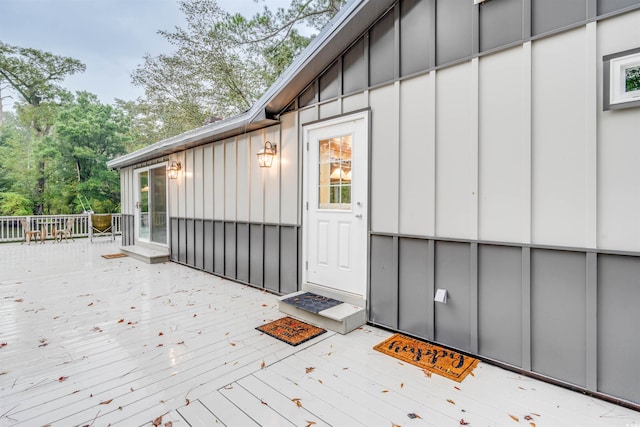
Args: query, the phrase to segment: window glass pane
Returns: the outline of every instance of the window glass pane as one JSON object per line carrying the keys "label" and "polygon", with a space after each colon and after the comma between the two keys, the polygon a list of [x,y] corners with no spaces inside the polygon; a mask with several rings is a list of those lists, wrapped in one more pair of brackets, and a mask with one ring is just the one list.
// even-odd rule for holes
{"label": "window glass pane", "polygon": [[629,92],[636,91],[640,90],[640,66],[630,67],[625,69],[625,92]]}
{"label": "window glass pane", "polygon": [[299,96],[298,102],[300,108],[313,104],[317,101],[315,86],[315,81]]}
{"label": "window glass pane", "polygon": [[152,220],[150,221],[151,229],[151,241],[158,243],[167,243],[167,217],[166,194],[166,171],[165,166],[151,169],[151,183],[152,187],[151,198],[151,210]]}
{"label": "window glass pane", "polygon": [[323,140],[319,141],[319,167],[318,208],[323,209],[338,209],[347,210],[351,209],[351,188],[352,154],[352,139],[350,135]]}
{"label": "window glass pane", "polygon": [[144,171],[139,174],[139,192],[140,190],[139,199],[140,203],[138,207],[139,209],[139,238],[148,239],[150,231],[149,216],[149,171]]}

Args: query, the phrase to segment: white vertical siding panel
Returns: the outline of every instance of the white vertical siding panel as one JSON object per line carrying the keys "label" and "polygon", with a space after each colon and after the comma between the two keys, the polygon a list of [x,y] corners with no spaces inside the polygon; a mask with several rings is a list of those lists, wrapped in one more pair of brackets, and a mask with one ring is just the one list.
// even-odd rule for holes
{"label": "white vertical siding panel", "polygon": [[521,178],[522,185],[520,202],[522,219],[521,222],[521,242],[531,244],[532,228],[532,150],[532,46],[530,41],[522,44],[522,95],[523,99],[522,106],[522,135]]}
{"label": "white vertical siding panel", "polygon": [[479,225],[478,220],[479,212],[479,198],[478,194],[479,188],[479,113],[479,59],[474,57],[471,61],[471,89],[470,93],[471,101],[469,105],[470,135],[470,153],[469,172],[471,196],[470,219],[470,237],[473,239],[478,239],[479,231]]}
{"label": "white vertical siding panel", "polygon": [[318,111],[316,107],[313,107],[302,110],[299,111],[299,115],[300,123],[301,125],[307,123],[318,120]]}
{"label": "white vertical siding panel", "polygon": [[346,113],[366,108],[367,106],[367,96],[366,92],[356,94],[352,95],[342,98],[342,112]]}
{"label": "white vertical siding panel", "polygon": [[263,171],[264,168],[259,168],[257,160],[257,153],[263,145],[263,138],[261,132],[254,132],[250,134],[250,153],[249,157],[253,160],[249,162],[250,168],[250,221],[259,223],[264,221],[264,179],[263,177],[266,172]]}
{"label": "white vertical siding panel", "polygon": [[132,184],[129,178],[130,171],[131,167],[127,167],[119,170],[120,177],[121,207],[121,213],[126,214],[130,214],[132,210],[131,209],[130,194],[132,190]]}
{"label": "white vertical siding panel", "polygon": [[476,159],[472,154],[471,108],[472,96],[472,70],[470,62],[438,71],[436,86],[436,165],[436,234],[443,237],[474,238],[473,222],[474,216],[472,212],[476,206],[475,197],[472,193],[476,177],[472,176],[472,162]]}
{"label": "white vertical siding panel", "polygon": [[398,142],[399,126],[399,110],[398,105],[399,91],[396,84],[370,90],[370,103],[372,111],[371,148],[371,186],[370,190],[371,198],[370,202],[371,210],[371,230],[377,232],[398,233],[399,161],[399,146]]}
{"label": "white vertical siding panel", "polygon": [[186,218],[193,218],[195,212],[194,183],[194,150],[187,150],[185,153],[186,162],[183,166],[185,180],[186,200]]}
{"label": "white vertical siding panel", "polygon": [[524,185],[521,170],[521,160],[524,147],[522,139],[523,103],[522,47],[512,49],[484,57],[480,60],[479,77],[479,186],[479,239],[486,240],[520,242],[522,217],[521,192]]}
{"label": "white vertical siding panel", "polygon": [[236,219],[236,170],[236,143],[235,138],[226,139],[224,144],[225,148],[225,158],[224,162],[225,172],[225,212],[224,216],[226,220],[233,221]]}
{"label": "white vertical siding panel", "polygon": [[242,135],[237,137],[237,172],[236,177],[237,181],[236,188],[237,193],[236,206],[237,206],[236,217],[238,221],[249,221],[249,163],[251,160],[249,157],[248,135]]}
{"label": "white vertical siding panel", "polygon": [[298,174],[299,168],[299,149],[304,141],[299,144],[298,140],[297,115],[294,111],[281,117],[281,135],[279,148],[280,156],[281,186],[281,222],[285,224],[298,224],[299,200],[299,178]]}
{"label": "white vertical siding panel", "polygon": [[214,176],[213,157],[213,144],[204,145],[203,152],[203,194],[204,198],[203,207],[204,205],[203,215],[204,219],[214,219],[214,212],[213,208],[214,204],[214,191],[213,180]]}
{"label": "white vertical siding panel", "polygon": [[214,146],[214,192],[214,219],[219,220],[224,219],[225,209],[224,203],[225,199],[225,147],[224,142],[217,142]]}
{"label": "white vertical siding panel", "polygon": [[319,112],[320,118],[325,118],[335,116],[341,114],[341,103],[337,100],[320,105]]}
{"label": "white vertical siding panel", "polygon": [[426,140],[425,135],[431,131],[425,119],[425,101],[435,94],[429,92],[431,75],[428,74],[401,82],[400,99],[400,183],[399,230],[401,234],[420,235],[430,235],[429,224],[433,223],[433,219],[427,216],[433,216],[432,204],[434,200],[426,195],[431,186],[426,183],[433,181],[435,171],[432,164],[428,161],[431,154],[429,145]]}
{"label": "white vertical siding panel", "polygon": [[175,160],[181,163],[182,170],[178,173],[178,178],[174,180],[176,183],[177,194],[178,198],[177,202],[178,208],[178,212],[177,210],[178,217],[185,218],[186,216],[186,202],[187,204],[186,193],[187,174],[186,165],[186,160],[185,151],[175,154]]}
{"label": "white vertical siding panel", "polygon": [[586,25],[586,83],[586,93],[587,97],[584,109],[586,124],[586,156],[587,160],[586,165],[587,169],[586,174],[586,225],[585,229],[586,239],[585,243],[587,247],[594,248],[597,246],[597,107],[597,95],[593,88],[597,88],[597,65],[598,63],[596,49],[596,23],[592,22]]}
{"label": "white vertical siding panel", "polygon": [[[271,168],[264,168],[265,186],[265,222],[272,223],[280,223],[280,179],[281,157],[280,149],[278,152]],[[264,130],[264,136],[265,140],[280,145],[280,126],[274,126]],[[255,161],[257,164],[257,157]]]}
{"label": "white vertical siding panel", "polygon": [[583,247],[586,242],[586,163],[586,125],[585,105],[587,101],[586,70],[586,32],[584,26],[580,28],[534,42],[532,46],[532,87],[533,91],[532,124],[533,129],[532,152],[532,237],[533,243]]}
{"label": "white vertical siding panel", "polygon": [[204,218],[204,184],[203,161],[203,147],[198,147],[193,150],[194,158],[194,170],[193,174],[194,184],[194,217],[200,219]]}
{"label": "white vertical siding panel", "polygon": [[[597,143],[598,147],[598,181],[597,186],[598,202],[598,247],[605,249],[613,249],[635,251],[640,251],[640,148],[640,107],[614,111],[602,111],[602,62],[598,60],[598,99],[597,103],[598,115]],[[640,10],[598,22],[597,27],[597,58],[637,47],[640,40]]]}

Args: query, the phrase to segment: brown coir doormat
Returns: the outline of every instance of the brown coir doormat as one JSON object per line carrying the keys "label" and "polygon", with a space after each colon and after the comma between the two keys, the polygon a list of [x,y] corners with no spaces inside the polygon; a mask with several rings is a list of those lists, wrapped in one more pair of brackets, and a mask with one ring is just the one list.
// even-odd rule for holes
{"label": "brown coir doormat", "polygon": [[418,340],[399,334],[395,334],[374,347],[374,349],[388,355],[419,367],[426,370],[443,376],[458,382],[461,382],[475,368],[479,361],[478,360],[452,350],[434,345],[423,341]]}
{"label": "brown coir doormat", "polygon": [[108,254],[102,255],[103,258],[108,259],[119,258],[123,257],[127,257],[127,255],[123,253],[118,253],[114,254]]}
{"label": "brown coir doormat", "polygon": [[293,346],[296,346],[326,332],[326,330],[308,324],[289,317],[285,317],[256,328],[258,330],[275,338],[285,342]]}

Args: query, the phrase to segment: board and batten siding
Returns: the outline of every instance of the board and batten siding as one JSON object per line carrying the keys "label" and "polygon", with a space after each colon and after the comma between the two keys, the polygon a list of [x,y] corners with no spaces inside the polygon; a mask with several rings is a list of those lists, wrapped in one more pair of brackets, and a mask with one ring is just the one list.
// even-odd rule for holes
{"label": "board and batten siding", "polygon": [[[612,112],[602,110],[602,56],[638,47],[640,40],[640,11],[635,11],[571,28],[562,32],[363,91],[371,116],[371,200],[369,320],[373,323],[435,341],[585,389],[640,404],[640,373],[609,369],[610,364],[622,365],[640,359],[640,342],[630,342],[619,326],[633,324],[640,291],[636,274],[640,269],[640,173],[636,163],[640,156],[640,108]],[[362,107],[360,94],[350,94],[342,100],[342,114]],[[448,289],[448,304],[433,303],[435,289]]]}

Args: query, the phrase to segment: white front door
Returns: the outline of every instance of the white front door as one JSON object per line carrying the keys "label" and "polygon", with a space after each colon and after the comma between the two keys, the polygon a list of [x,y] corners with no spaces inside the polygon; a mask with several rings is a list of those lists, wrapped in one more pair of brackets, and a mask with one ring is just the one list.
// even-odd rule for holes
{"label": "white front door", "polygon": [[366,112],[305,126],[303,132],[307,146],[304,165],[304,209],[303,228],[304,244],[303,249],[305,282],[352,295],[366,300],[366,283],[368,211],[368,113]]}

